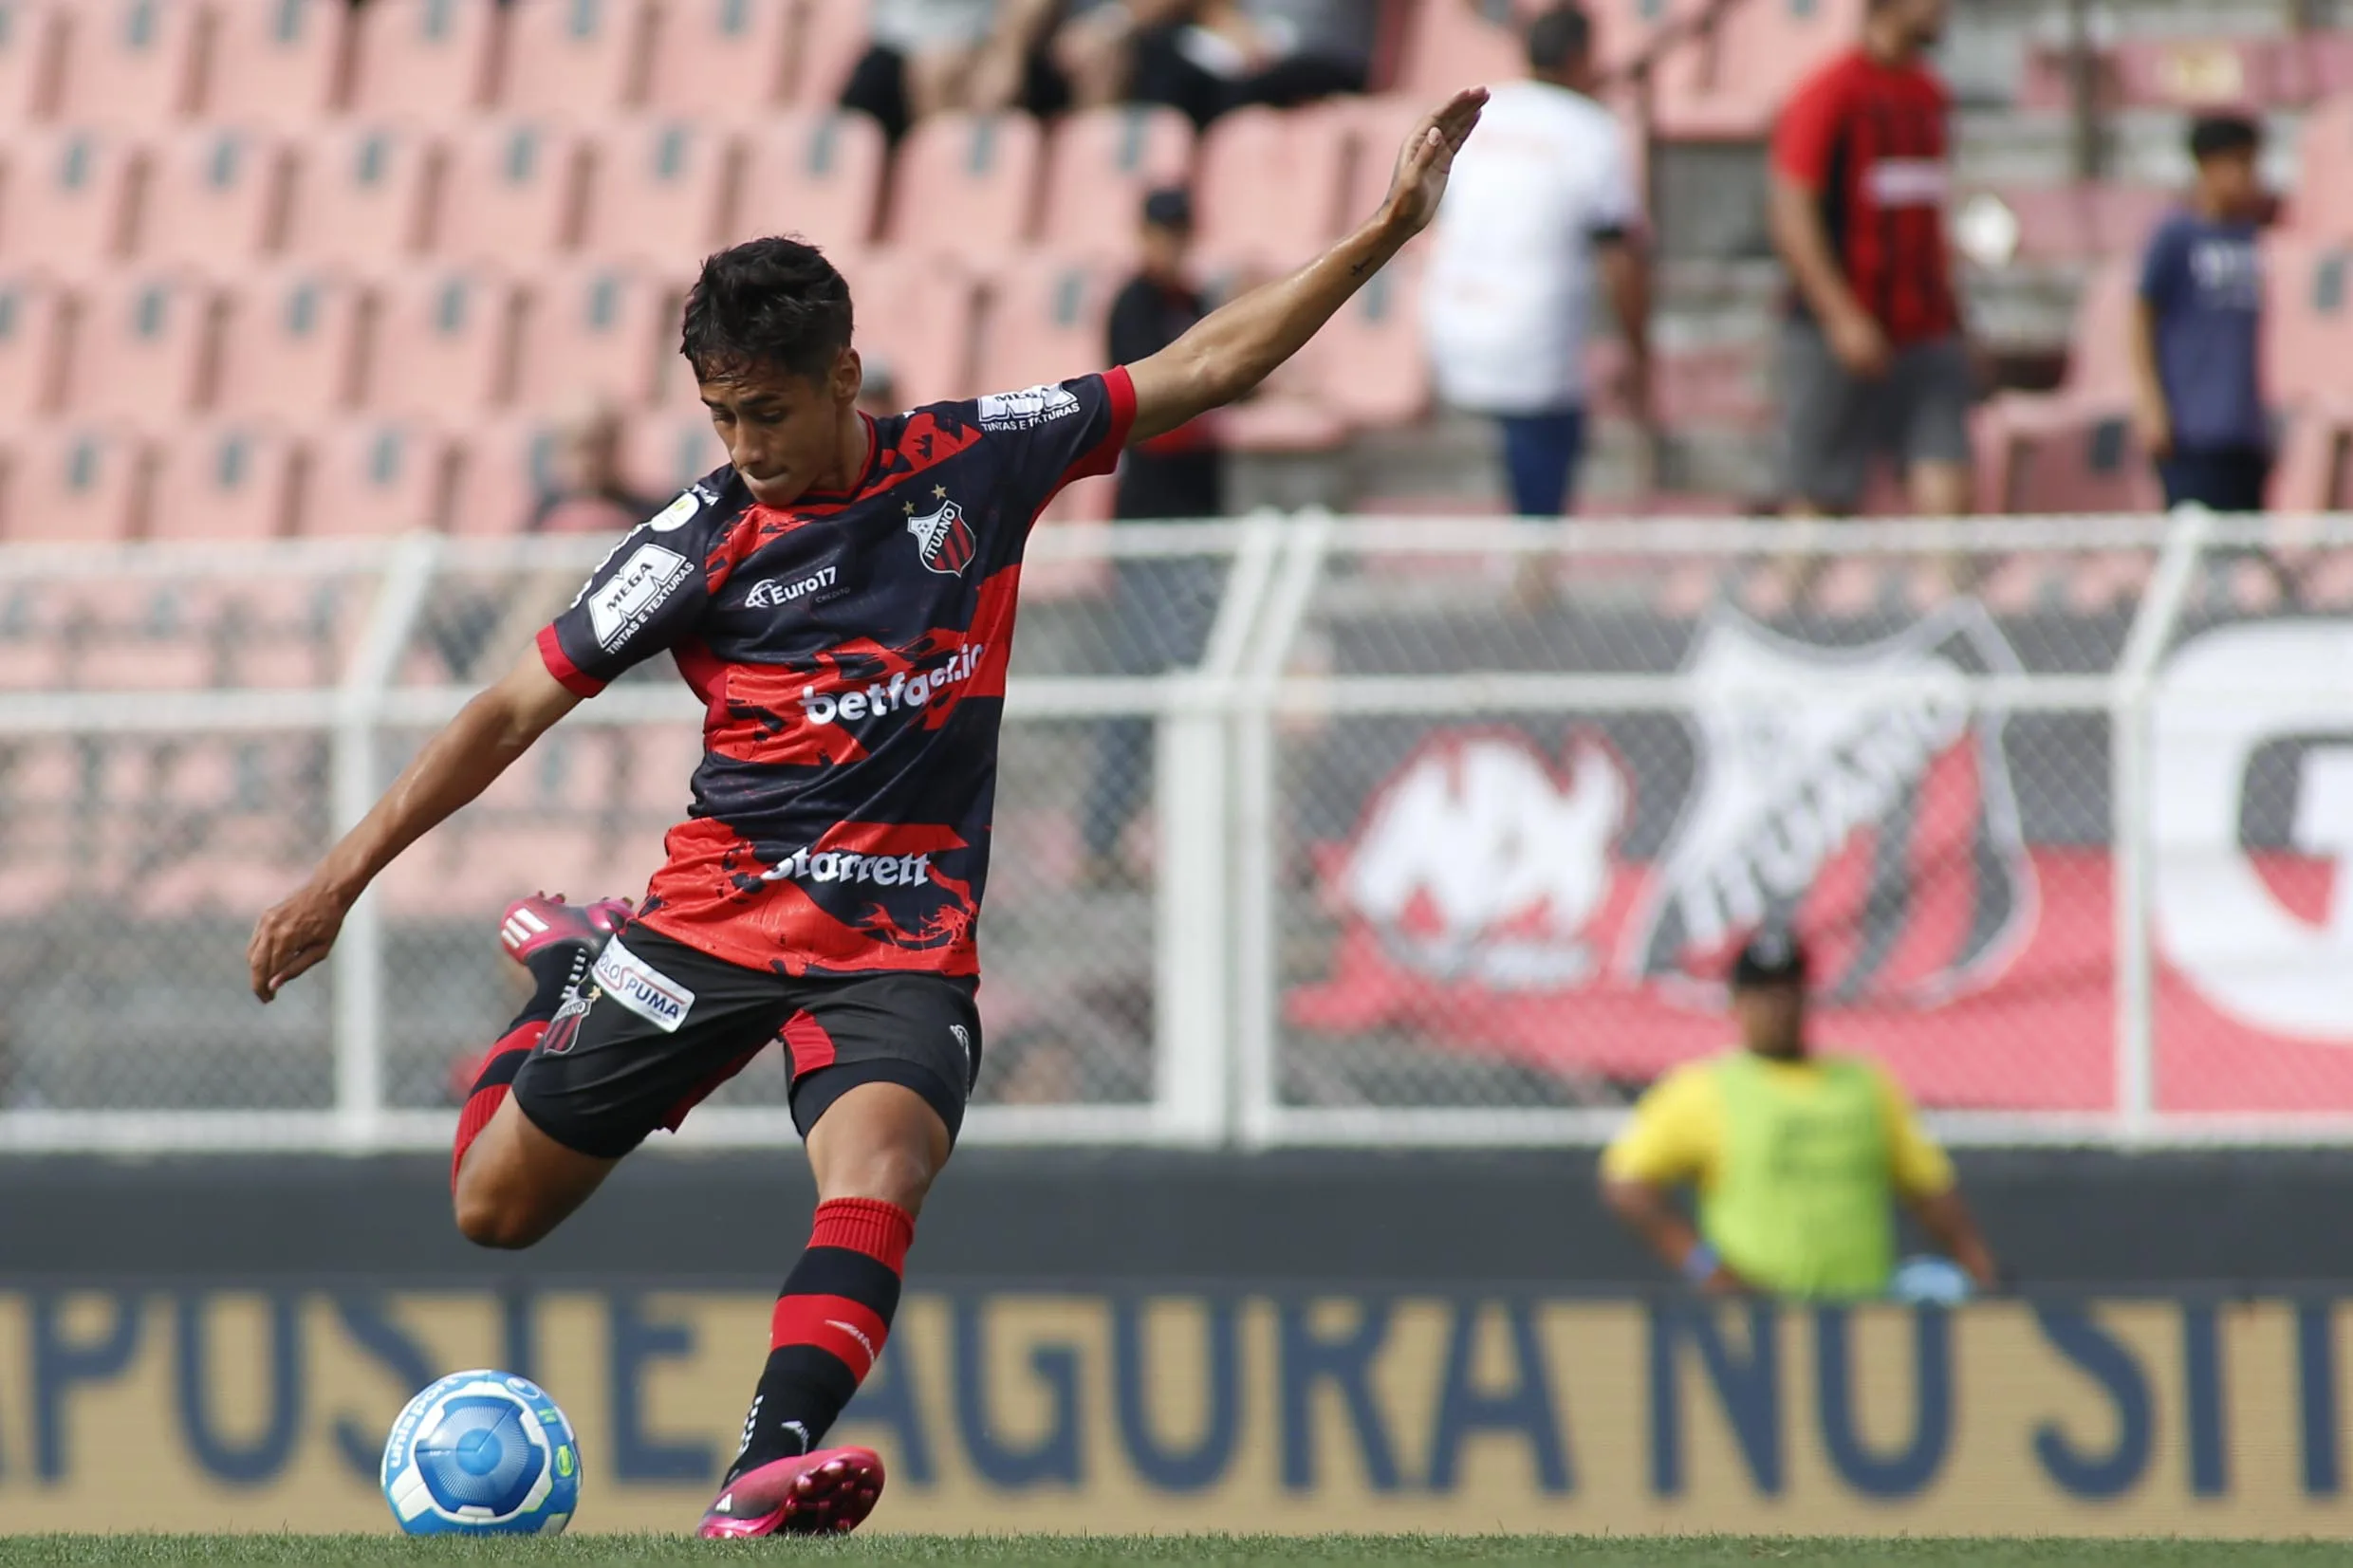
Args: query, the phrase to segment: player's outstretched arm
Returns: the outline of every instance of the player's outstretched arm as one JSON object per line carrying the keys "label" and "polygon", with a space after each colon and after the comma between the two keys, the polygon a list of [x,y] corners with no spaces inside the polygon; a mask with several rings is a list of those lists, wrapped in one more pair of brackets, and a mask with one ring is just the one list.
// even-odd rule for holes
{"label": "player's outstretched arm", "polygon": [[254,995],[266,1004],[287,983],[324,959],[349,909],[372,879],[415,840],[477,797],[545,732],[583,699],[557,682],[534,649],[501,681],[480,693],[429,742],[361,821],[334,846],[301,890],[262,914],[248,948]]}
{"label": "player's outstretched arm", "polygon": [[1242,296],[1207,317],[1167,348],[1128,367],[1138,400],[1131,440],[1149,440],[1245,395],[1300,350],[1370,278],[1435,218],[1455,155],[1473,132],[1488,96],[1484,88],[1466,89],[1418,123],[1401,151],[1392,186],[1379,214],[1326,253],[1293,274]]}

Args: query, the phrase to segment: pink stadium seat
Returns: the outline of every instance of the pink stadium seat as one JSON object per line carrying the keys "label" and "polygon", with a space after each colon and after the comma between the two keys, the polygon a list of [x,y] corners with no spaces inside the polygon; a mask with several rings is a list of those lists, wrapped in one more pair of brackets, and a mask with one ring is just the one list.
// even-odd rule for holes
{"label": "pink stadium seat", "polygon": [[454,497],[447,525],[454,534],[507,534],[524,531],[537,499],[548,484],[560,432],[547,418],[527,415],[472,425],[464,432],[456,457]]}
{"label": "pink stadium seat", "polygon": [[53,109],[64,33],[61,22],[64,8],[52,0],[0,0],[0,127],[14,129],[46,117]]}
{"label": "pink stadium seat", "polygon": [[66,123],[155,128],[193,115],[199,105],[203,12],[199,0],[80,0],[69,8],[56,113]]}
{"label": "pink stadium seat", "polygon": [[1303,264],[1337,235],[1347,171],[1351,127],[1348,110],[1338,104],[1284,112],[1253,107],[1228,114],[1216,121],[1203,140],[1195,212],[1198,237],[1206,250],[1222,257],[1257,259],[1274,267]]}
{"label": "pink stadium seat", "polygon": [[1413,257],[1400,257],[1374,277],[1322,332],[1315,342],[1317,381],[1324,404],[1357,426],[1380,429],[1410,424],[1427,413],[1431,398],[1430,376],[1422,333],[1420,268]]}
{"label": "pink stadium seat", "polygon": [[606,262],[631,262],[681,272],[692,271],[723,242],[728,227],[734,160],[729,141],[714,128],[681,120],[626,122],[600,136],[591,161],[582,250]]}
{"label": "pink stadium seat", "polygon": [[2348,303],[2348,291],[2353,291],[2353,245],[2313,246],[2292,236],[2274,235],[2265,244],[2266,300],[2264,359],[2270,397],[2290,405],[2344,396],[2352,385],[2346,366],[2353,365],[2353,303]]}
{"label": "pink stadium seat", "polygon": [[533,280],[519,336],[515,401],[521,408],[546,414],[585,397],[627,407],[653,403],[662,360],[675,348],[681,289],[654,275],[618,266],[596,266],[552,273]]}
{"label": "pink stadium seat", "polygon": [[0,260],[13,269],[40,268],[77,282],[123,252],[133,231],[139,176],[139,149],[125,138],[101,131],[71,129],[12,136],[7,149],[7,176],[0,188]]}
{"label": "pink stadium seat", "polygon": [[233,270],[249,267],[276,248],[290,161],[287,148],[272,135],[226,126],[183,130],[156,149],[132,249],[139,262],[149,267],[199,267]]}
{"label": "pink stadium seat", "polygon": [[[2058,391],[2046,394],[2005,393],[1981,408],[1973,423],[1979,504],[1992,511],[2041,510],[2029,492],[2057,484],[2063,500],[2083,490],[2074,476],[2081,466],[2095,475],[2146,467],[2137,459],[2121,467],[2104,462],[2111,446],[2128,437],[2124,422],[2132,397],[2130,344],[2137,296],[2137,267],[2130,259],[2109,262],[2092,276],[2080,300],[2070,336],[2071,353],[2066,376]],[[2047,443],[2066,443],[2066,449],[2052,463],[2029,463],[2034,451]],[[2077,465],[2066,453],[2102,458]]]}
{"label": "pink stadium seat", "polygon": [[284,534],[290,523],[298,470],[296,443],[286,434],[263,426],[232,423],[199,425],[178,430],[159,445],[148,509],[146,536],[157,539],[269,538]]}
{"label": "pink stadium seat", "polygon": [[505,403],[511,378],[516,305],[516,289],[504,278],[482,270],[458,267],[401,276],[384,284],[368,364],[362,405],[375,413],[465,420]]}
{"label": "pink stadium seat", "polygon": [[2270,483],[2270,504],[2275,511],[2303,514],[2340,511],[2353,506],[2353,400],[2333,397],[2317,399],[2292,411],[2288,419]]}
{"label": "pink stadium seat", "polygon": [[440,124],[479,110],[489,102],[503,9],[475,0],[368,0],[356,15],[348,108],[355,115],[378,119],[398,117],[422,124]]}
{"label": "pink stadium seat", "polygon": [[972,279],[937,259],[893,250],[834,256],[859,303],[856,344],[863,354],[882,357],[892,371],[902,408],[972,396],[979,391],[973,373],[976,299]]}
{"label": "pink stadium seat", "polygon": [[251,419],[311,420],[353,407],[361,390],[367,303],[362,289],[349,279],[331,271],[301,266],[261,274],[236,286],[223,328],[213,402],[222,415]]}
{"label": "pink stadium seat", "polygon": [[1043,137],[1038,123],[1025,114],[1010,113],[991,116],[954,114],[936,116],[914,128],[899,150],[895,172],[889,231],[894,245],[921,253],[953,252],[968,259],[998,256],[1016,249],[1030,233],[1043,159]]}
{"label": "pink stadium seat", "polygon": [[646,101],[650,112],[726,123],[750,123],[773,111],[787,97],[794,34],[800,9],[796,0],[673,0],[658,12]]}
{"label": "pink stadium seat", "polygon": [[129,419],[155,428],[200,410],[210,394],[221,312],[218,286],[187,275],[155,273],[122,277],[91,291],[85,300],[67,384],[66,406],[79,418]]}
{"label": "pink stadium seat", "polygon": [[1069,116],[1054,129],[1047,157],[1047,179],[1041,231],[1043,242],[1063,252],[1124,257],[1132,250],[1143,194],[1158,186],[1189,184],[1194,140],[1192,125],[1181,114],[1167,108],[1130,106],[1096,110]]}
{"label": "pink stadium seat", "polygon": [[667,410],[630,420],[624,434],[623,464],[630,482],[649,493],[671,493],[728,463],[729,457],[707,415],[697,410],[673,413]]}
{"label": "pink stadium seat", "polygon": [[868,4],[862,0],[800,0],[800,32],[795,45],[789,101],[811,109],[835,104],[855,65],[869,46]]}
{"label": "pink stadium seat", "polygon": [[1031,253],[1012,261],[995,275],[974,386],[983,391],[1010,391],[1062,380],[1105,368],[1106,324],[1111,302],[1122,280],[1114,267],[1087,256],[1059,257]]}
{"label": "pink stadium seat", "polygon": [[39,276],[0,277],[0,428],[10,428],[54,412],[62,399],[71,321],[69,297],[63,286]]}
{"label": "pink stadium seat", "polygon": [[1668,137],[1691,139],[1751,139],[1764,137],[1791,90],[1836,51],[1852,46],[1867,0],[1752,0],[1722,10],[1720,25],[1672,54],[1660,74],[1657,102],[1661,126]]}
{"label": "pink stadium seat", "polygon": [[354,9],[340,0],[214,0],[205,94],[207,115],[281,129],[310,129],[336,109],[343,83],[347,29],[353,26]]}
{"label": "pink stadium seat", "polygon": [[489,120],[471,125],[451,140],[431,239],[433,251],[446,260],[528,266],[570,250],[577,237],[584,170],[584,143],[578,133],[532,120]]}
{"label": "pink stadium seat", "polygon": [[509,12],[500,88],[493,100],[505,114],[593,123],[642,101],[653,10],[640,0],[512,0]]}
{"label": "pink stadium seat", "polygon": [[2320,241],[2353,242],[2353,92],[2334,98],[2307,116],[2299,138],[2300,169],[2289,212],[2292,229],[2299,233]]}
{"label": "pink stadium seat", "polygon": [[1386,198],[1400,150],[1428,107],[1422,101],[1399,94],[1341,101],[1330,107],[1345,120],[1352,142],[1351,173],[1343,195],[1337,231],[1343,232],[1373,215]]}
{"label": "pink stadium seat", "polygon": [[429,237],[437,153],[434,143],[419,134],[381,124],[358,124],[323,129],[307,137],[292,178],[284,242],[285,252],[300,261],[377,269],[398,267],[422,250]]}
{"label": "pink stadium seat", "polygon": [[393,419],[337,420],[309,438],[298,510],[298,530],[305,535],[377,537],[438,526],[444,515],[450,463],[447,438],[420,423]]}
{"label": "pink stadium seat", "polygon": [[80,425],[42,425],[10,433],[13,452],[5,522],[9,541],[105,542],[128,538],[137,525],[144,489],[145,451],[140,441],[110,430]]}
{"label": "pink stadium seat", "polygon": [[1447,94],[1468,84],[1505,82],[1526,75],[1525,54],[1518,32],[1522,18],[1511,0],[1487,0],[1475,9],[1462,0],[1425,0],[1412,13],[1395,89],[1417,97]]}
{"label": "pink stadium seat", "polygon": [[799,234],[826,249],[860,249],[874,238],[887,154],[880,127],[863,115],[824,109],[781,115],[752,127],[747,138],[741,193],[729,239],[737,240],[774,233]]}
{"label": "pink stadium seat", "polygon": [[2019,242],[2014,260],[2027,263],[2075,264],[2138,255],[2159,222],[2180,199],[2177,192],[2158,186],[2099,181],[2066,184],[2002,187],[1988,193],[2007,207],[2017,223]]}

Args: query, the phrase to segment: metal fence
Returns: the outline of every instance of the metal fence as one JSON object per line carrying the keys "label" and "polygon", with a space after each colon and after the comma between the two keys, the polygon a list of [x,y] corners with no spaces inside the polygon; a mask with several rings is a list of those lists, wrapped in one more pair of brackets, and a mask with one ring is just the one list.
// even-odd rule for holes
{"label": "metal fence", "polygon": [[[1835,526],[1345,521],[1315,514],[1206,525],[1042,530],[1026,571],[983,944],[990,1058],[969,1135],[1002,1141],[1593,1141],[1662,1070],[1723,1044],[1717,976],[1737,934],[1767,916],[1795,920],[1815,948],[1823,1039],[1887,1060],[1952,1136],[1984,1140],[2337,1139],[2353,1132],[2353,893],[2339,892],[2353,821],[2353,520],[2080,519]],[[603,552],[597,539],[374,541],[0,551],[0,1148],[425,1147],[446,1140],[464,1066],[516,1004],[522,982],[491,939],[500,906],[532,889],[636,893],[686,806],[700,714],[667,669],[643,669],[582,708],[480,801],[410,853],[354,913],[332,964],[264,1010],[244,992],[244,937],[431,730],[514,656]],[[767,1057],[693,1117],[686,1138],[756,1144],[789,1138],[782,1067]]]}

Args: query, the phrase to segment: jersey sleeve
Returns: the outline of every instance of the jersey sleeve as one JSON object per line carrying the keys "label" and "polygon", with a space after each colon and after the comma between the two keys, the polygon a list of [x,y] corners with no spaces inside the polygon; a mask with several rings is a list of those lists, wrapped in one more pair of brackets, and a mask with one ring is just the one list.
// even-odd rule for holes
{"label": "jersey sleeve", "polygon": [[1907,1095],[1889,1073],[1875,1067],[1873,1071],[1877,1081],[1887,1136],[1892,1182],[1900,1194],[1913,1198],[1932,1197],[1951,1190],[1957,1180],[1949,1156],[1925,1132]]}
{"label": "jersey sleeve", "polygon": [[551,675],[581,697],[594,696],[621,673],[686,639],[699,622],[710,598],[706,574],[714,502],[703,488],[687,490],[662,511],[621,537],[571,602],[538,636],[539,651]]}
{"label": "jersey sleeve", "polygon": [[1134,386],[1124,366],[1054,384],[984,397],[975,404],[975,416],[986,439],[998,450],[1001,472],[1025,523],[1042,510],[1063,488],[1078,479],[1113,471],[1134,424],[1137,406]]}
{"label": "jersey sleeve", "polygon": [[1604,1152],[1601,1167],[1605,1179],[1668,1187],[1689,1182],[1708,1186],[1716,1167],[1721,1140],[1721,1110],[1712,1078],[1702,1066],[1682,1067],[1653,1086],[1637,1103],[1628,1125]]}
{"label": "jersey sleeve", "polygon": [[1792,96],[1775,124],[1771,139],[1771,165],[1775,173],[1810,192],[1820,192],[1827,181],[1845,103],[1838,78],[1825,75],[1808,82]]}
{"label": "jersey sleeve", "polygon": [[1624,137],[1611,121],[1588,201],[1585,229],[1589,237],[1600,242],[1621,239],[1641,227],[1643,215],[1640,198],[1637,191],[1631,150]]}

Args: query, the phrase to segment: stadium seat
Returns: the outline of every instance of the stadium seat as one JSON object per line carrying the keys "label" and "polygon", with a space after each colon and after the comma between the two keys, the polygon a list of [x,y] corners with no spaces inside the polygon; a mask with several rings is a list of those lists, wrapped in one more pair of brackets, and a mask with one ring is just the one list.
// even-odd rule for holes
{"label": "stadium seat", "polygon": [[65,406],[78,419],[128,419],[152,430],[201,410],[210,395],[221,315],[219,287],[191,275],[158,272],[119,277],[90,291],[84,300],[67,380]]}
{"label": "stadium seat", "polygon": [[371,119],[404,118],[419,124],[439,125],[481,110],[489,101],[503,9],[472,0],[370,0],[355,13],[347,108],[352,115]]}
{"label": "stadium seat", "polygon": [[0,127],[12,131],[47,117],[54,107],[61,46],[64,42],[63,7],[52,0],[0,0]]}
{"label": "stadium seat", "polygon": [[306,262],[376,269],[396,267],[422,251],[429,238],[438,153],[433,142],[418,134],[385,124],[355,124],[321,130],[308,138],[292,175],[283,247],[288,257]]}
{"label": "stadium seat", "polygon": [[2179,200],[2178,193],[2162,187],[2103,180],[2055,185],[2004,186],[1987,193],[2007,208],[2015,223],[2018,241],[2012,260],[2026,263],[2073,265],[2138,255],[2158,225]]}
{"label": "stadium seat", "polygon": [[50,541],[95,543],[129,538],[139,521],[144,494],[145,448],[139,440],[115,430],[78,423],[32,425],[8,433],[11,452],[5,519],[7,539],[11,542]]}
{"label": "stadium seat", "polygon": [[662,360],[674,349],[683,288],[655,275],[618,265],[596,265],[534,277],[524,310],[518,342],[515,401],[521,408],[545,412],[590,397],[627,408],[653,403]]}
{"label": "stadium seat", "polygon": [[823,108],[836,103],[857,63],[869,48],[868,6],[864,0],[801,0],[799,35],[796,41],[791,68],[790,101],[808,109]]}
{"label": "stadium seat", "polygon": [[224,323],[213,404],[223,416],[252,419],[309,420],[353,407],[361,392],[367,316],[365,292],[353,281],[331,270],[298,266],[256,275],[234,287]]}
{"label": "stadium seat", "polygon": [[1043,158],[1043,138],[1039,123],[1025,114],[990,115],[944,114],[915,126],[899,150],[894,175],[888,232],[892,244],[917,253],[947,253],[981,262],[1015,250],[1031,233]]}
{"label": "stadium seat", "polygon": [[138,262],[148,267],[187,267],[232,270],[248,268],[277,248],[290,162],[287,150],[275,136],[225,125],[185,130],[159,144],[151,158],[145,194],[130,248]]}
{"label": "stadium seat", "polygon": [[2298,141],[2300,170],[2289,210],[2290,226],[2296,232],[2317,241],[2353,242],[2353,92],[2330,100],[2307,116]]}
{"label": "stadium seat", "polygon": [[1861,27],[1866,0],[1755,0],[1713,11],[1720,20],[1667,58],[1658,76],[1656,104],[1661,131],[1672,139],[1745,139],[1764,138],[1791,90],[1836,51],[1850,46]]}
{"label": "stadium seat", "polygon": [[2353,303],[2347,300],[2353,286],[2353,242],[2322,246],[2306,243],[2299,236],[2272,235],[2265,241],[2266,304],[2263,353],[2268,394],[2274,401],[2290,405],[2337,397],[2353,388],[2346,367],[2353,364]]}
{"label": "stadium seat", "polygon": [[451,464],[448,439],[423,423],[395,419],[344,419],[323,427],[308,437],[295,526],[303,535],[377,537],[438,526],[443,519]]}
{"label": "stadium seat", "polygon": [[54,413],[62,401],[67,366],[72,304],[65,286],[38,275],[12,275],[0,279],[0,428],[9,428]]}
{"label": "stadium seat", "polygon": [[501,82],[492,101],[505,114],[592,124],[638,105],[642,100],[654,11],[640,0],[512,0],[509,7]]}
{"label": "stadium seat", "polygon": [[533,120],[491,120],[474,123],[455,136],[449,144],[432,231],[431,249],[444,260],[528,267],[570,250],[576,242],[582,205],[584,144],[578,133]]}
{"label": "stadium seat", "polygon": [[795,0],[672,0],[658,11],[645,103],[650,113],[693,118],[715,123],[750,123],[774,112],[788,94],[793,38],[800,9]]}
{"label": "stadium seat", "polygon": [[207,116],[277,129],[311,129],[338,108],[347,36],[356,9],[337,0],[219,0],[213,5],[204,105]]}
{"label": "stadium seat", "polygon": [[1158,186],[1189,184],[1195,136],[1189,120],[1173,109],[1127,105],[1067,116],[1053,131],[1047,156],[1047,176],[1041,230],[1042,242],[1062,252],[1125,258],[1133,249],[1143,194]]}
{"label": "stadium seat", "polygon": [[1512,0],[1483,0],[1475,11],[1460,0],[1425,0],[1412,11],[1395,90],[1419,98],[1451,93],[1469,83],[1495,83],[1526,75],[1525,53],[1516,32],[1522,19]]}
{"label": "stadium seat", "polygon": [[[2133,390],[2130,345],[2137,292],[2137,267],[2129,260],[2118,260],[2095,272],[2079,302],[2070,336],[2071,355],[2065,378],[2057,391],[2046,394],[2005,393],[1981,408],[1973,422],[1979,506],[1993,512],[2070,509],[2089,490],[2114,488],[2107,482],[2125,469],[2146,468],[2137,457],[2127,464],[2120,453],[2129,443],[2128,415]],[[2058,453],[2050,462],[2028,463],[2034,449],[2048,444]]]}
{"label": "stadium seat", "polygon": [[741,193],[729,239],[737,240],[773,233],[796,233],[828,249],[863,248],[874,238],[887,154],[880,125],[863,115],[827,109],[785,114],[751,128],[746,141]]}
{"label": "stadium seat", "polygon": [[991,299],[973,385],[981,392],[1008,391],[1058,381],[1104,368],[1109,308],[1121,281],[1114,267],[1088,255],[1063,256],[1030,253],[1012,260],[995,274],[991,290]]}
{"label": "stadium seat", "polygon": [[13,270],[45,269],[76,283],[123,253],[134,229],[140,175],[138,146],[123,137],[102,131],[78,128],[10,136],[7,149],[7,177],[0,185],[0,262]]}
{"label": "stadium seat", "polygon": [[902,408],[977,395],[973,372],[977,302],[972,278],[940,259],[899,250],[834,255],[858,303],[856,345],[867,356],[880,356],[890,367]]}
{"label": "stadium seat", "polygon": [[68,10],[56,105],[56,117],[65,123],[145,129],[161,126],[195,115],[200,101],[204,9],[198,0],[78,0]]}
{"label": "stadium seat", "polygon": [[722,244],[729,226],[735,160],[729,140],[713,127],[679,120],[627,122],[599,136],[591,157],[581,249],[600,261],[635,263],[688,273]]}
{"label": "stadium seat", "polygon": [[1391,428],[1414,422],[1427,414],[1431,399],[1430,374],[1422,332],[1420,267],[1413,256],[1399,257],[1369,281],[1327,325],[1312,345],[1317,383],[1324,404],[1360,428]]}
{"label": "stadium seat", "polygon": [[1386,199],[1401,148],[1428,107],[1422,101],[1400,94],[1341,101],[1330,108],[1343,120],[1352,142],[1349,176],[1342,197],[1336,232],[1344,232],[1376,213]]}
{"label": "stadium seat", "polygon": [[155,539],[276,538],[289,527],[295,497],[298,453],[295,442],[287,434],[263,425],[237,422],[196,425],[176,430],[157,446],[145,536]]}
{"label": "stadium seat", "polygon": [[2292,514],[2336,513],[2353,507],[2353,398],[2315,398],[2288,412],[2267,500],[2274,511]]}
{"label": "stadium seat", "polygon": [[398,277],[382,286],[361,404],[373,413],[464,420],[505,403],[511,379],[517,293],[509,280],[484,270],[455,267]]}
{"label": "stadium seat", "polygon": [[1351,125],[1348,108],[1334,104],[1285,112],[1254,107],[1225,115],[1213,125],[1202,144],[1195,209],[1197,236],[1206,253],[1224,258],[1249,258],[1278,268],[1301,264],[1316,254],[1337,235],[1347,172]]}
{"label": "stadium seat", "polygon": [[691,411],[662,411],[632,419],[624,432],[622,460],[629,483],[649,493],[663,494],[674,492],[728,463],[730,458],[708,415],[698,408]]}
{"label": "stadium seat", "polygon": [[535,413],[469,426],[456,443],[452,498],[447,526],[453,534],[509,534],[524,531],[539,497],[552,482],[552,465],[561,433],[555,422]]}

